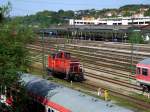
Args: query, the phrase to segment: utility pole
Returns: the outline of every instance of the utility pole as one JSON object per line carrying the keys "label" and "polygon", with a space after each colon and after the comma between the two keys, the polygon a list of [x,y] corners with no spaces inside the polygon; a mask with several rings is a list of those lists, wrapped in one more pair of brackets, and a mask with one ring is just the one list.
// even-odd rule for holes
{"label": "utility pole", "polygon": [[45,65],[45,48],[44,43],[45,45],[44,38],[44,31],[42,31],[42,58],[43,70],[44,74],[43,72],[43,78],[45,78],[45,68],[46,70]]}
{"label": "utility pole", "polygon": [[[134,53],[134,48],[136,43],[140,43],[139,42],[138,38],[139,39],[137,36],[139,36],[139,34],[135,34],[141,30],[136,30],[134,27],[134,23],[133,25],[134,21],[134,19],[132,16],[132,33],[131,31],[132,35],[130,36],[133,36],[129,38],[131,38],[131,68],[130,66],[131,70],[131,74],[132,76],[134,71],[132,70],[134,70],[133,67],[134,67],[133,65],[134,57],[133,59]],[[130,75],[129,78],[130,80]]]}
{"label": "utility pole", "polygon": [[[73,21],[74,19],[73,24],[74,25],[73,28],[74,32],[73,30],[74,33],[73,38],[73,42],[74,40],[75,41],[77,32],[76,30],[75,23],[76,15],[74,13],[74,17]],[[74,42],[74,43],[75,43],[75,42]]]}
{"label": "utility pole", "polygon": [[[133,55],[134,51],[133,53],[134,45],[133,39],[131,39],[131,64],[130,68],[131,72],[131,76],[132,76],[133,70],[133,57],[134,53]],[[133,21],[134,23],[133,18],[132,16],[132,18],[132,32],[130,33],[133,33],[134,29]],[[130,74],[128,77],[130,81]],[[135,37],[131,37],[129,38],[133,38]]]}

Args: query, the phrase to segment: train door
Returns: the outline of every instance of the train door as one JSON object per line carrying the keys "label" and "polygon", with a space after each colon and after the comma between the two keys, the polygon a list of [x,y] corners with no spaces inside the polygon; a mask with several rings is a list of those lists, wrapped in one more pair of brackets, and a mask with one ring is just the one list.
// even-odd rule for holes
{"label": "train door", "polygon": [[63,56],[64,60],[64,73],[68,73],[70,69],[70,65],[69,61],[71,57],[70,53],[64,52]]}
{"label": "train door", "polygon": [[58,72],[56,71],[61,72],[63,72],[63,65],[62,67],[63,62],[62,64],[63,58],[63,54],[64,53],[60,52],[56,54],[55,63],[55,71]]}
{"label": "train door", "polygon": [[55,56],[53,54],[52,56],[48,56],[48,68],[52,70],[54,66],[54,60]]}

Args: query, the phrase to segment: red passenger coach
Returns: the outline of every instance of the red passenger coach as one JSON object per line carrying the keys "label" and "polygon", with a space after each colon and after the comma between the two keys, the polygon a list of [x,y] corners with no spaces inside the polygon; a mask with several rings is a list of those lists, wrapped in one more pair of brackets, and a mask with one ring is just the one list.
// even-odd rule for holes
{"label": "red passenger coach", "polygon": [[80,81],[84,80],[83,73],[83,68],[79,61],[76,59],[72,58],[70,53],[61,51],[57,52],[53,54],[48,56],[48,74],[59,74],[61,76],[66,76],[64,77],[68,80],[73,80]]}
{"label": "red passenger coach", "polygon": [[139,81],[140,86],[145,87],[150,91],[150,58],[146,58],[148,59],[145,59],[139,62],[136,66],[136,79],[138,83]]}

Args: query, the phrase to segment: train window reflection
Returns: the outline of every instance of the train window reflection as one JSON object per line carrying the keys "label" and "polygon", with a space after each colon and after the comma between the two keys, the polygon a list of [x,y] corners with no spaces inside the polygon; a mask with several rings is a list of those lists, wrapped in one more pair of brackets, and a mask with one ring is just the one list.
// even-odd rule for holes
{"label": "train window reflection", "polygon": [[147,76],[148,74],[148,69],[144,68],[142,68],[142,75],[143,75]]}

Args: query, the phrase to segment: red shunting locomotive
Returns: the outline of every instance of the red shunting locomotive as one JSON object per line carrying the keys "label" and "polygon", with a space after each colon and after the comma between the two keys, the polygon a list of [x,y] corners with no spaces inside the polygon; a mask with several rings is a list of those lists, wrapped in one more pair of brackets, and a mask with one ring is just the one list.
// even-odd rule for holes
{"label": "red shunting locomotive", "polygon": [[144,90],[145,86],[149,92],[150,90],[150,58],[146,58],[148,59],[145,59],[139,62],[136,66],[136,79],[137,81]]}
{"label": "red shunting locomotive", "polygon": [[72,58],[70,53],[62,51],[59,51],[53,54],[48,56],[48,74],[50,75],[56,73],[54,74],[58,74],[62,76],[62,75],[64,76],[66,80],[70,81],[73,80],[78,81],[82,81],[84,80],[83,69],[82,65],[80,63],[77,59]]}

